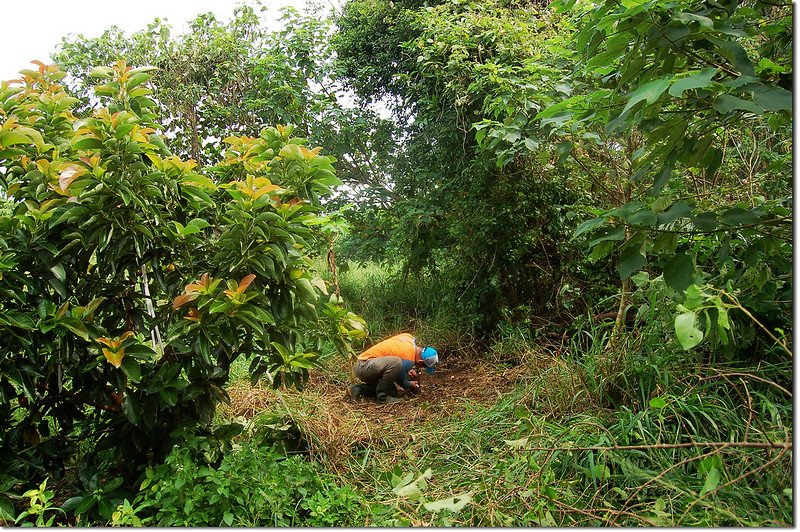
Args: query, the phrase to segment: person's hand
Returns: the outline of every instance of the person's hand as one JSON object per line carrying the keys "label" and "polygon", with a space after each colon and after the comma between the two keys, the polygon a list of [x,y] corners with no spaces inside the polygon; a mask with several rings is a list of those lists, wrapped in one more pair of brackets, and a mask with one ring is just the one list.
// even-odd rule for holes
{"label": "person's hand", "polygon": [[414,394],[415,394],[419,393],[420,389],[420,387],[419,383],[415,380],[414,381],[410,381],[410,392]]}
{"label": "person's hand", "polygon": [[408,374],[412,379],[416,379],[418,375],[417,371],[413,368],[409,370]]}

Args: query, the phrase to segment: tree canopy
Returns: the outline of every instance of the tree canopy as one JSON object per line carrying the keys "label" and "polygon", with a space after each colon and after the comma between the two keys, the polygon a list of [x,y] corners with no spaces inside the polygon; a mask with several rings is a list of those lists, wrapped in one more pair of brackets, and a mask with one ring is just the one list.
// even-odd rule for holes
{"label": "tree canopy", "polygon": [[[783,525],[791,518],[790,432],[793,349],[793,65],[791,4],[758,0],[554,0],[347,0],[329,19],[287,8],[276,31],[265,28],[256,5],[241,4],[228,22],[200,14],[181,35],[160,19],[129,35],[115,26],[94,37],[68,35],[47,62],[20,71],[20,79],[0,82],[0,413],[7,422],[0,439],[0,521],[34,524],[326,525],[350,515],[354,524],[408,525],[422,508],[443,525],[478,499],[484,505],[468,524]],[[466,399],[451,418],[446,393],[426,426],[422,409],[416,419],[435,434],[404,439],[410,452],[426,452],[438,474],[470,488],[432,502],[422,497],[432,470],[410,473],[374,461],[373,438],[355,438],[336,452],[320,444],[319,422],[332,440],[343,417],[321,412],[326,396],[290,403],[284,398],[309,384],[338,390],[350,383],[356,350],[400,329],[411,330],[457,368],[439,388],[468,387],[459,363],[494,368],[509,392],[487,387],[496,403],[483,410]],[[218,405],[231,402],[230,385],[243,375],[249,386],[277,389],[268,419],[257,421],[221,416]],[[360,514],[365,495],[333,482],[344,471],[371,471],[392,495],[342,476],[395,502]],[[451,457],[465,451],[504,482],[509,496],[499,502]],[[232,472],[258,478],[275,493],[232,485]],[[194,476],[202,478],[188,496],[182,488]],[[504,514],[513,498],[520,515]]]}

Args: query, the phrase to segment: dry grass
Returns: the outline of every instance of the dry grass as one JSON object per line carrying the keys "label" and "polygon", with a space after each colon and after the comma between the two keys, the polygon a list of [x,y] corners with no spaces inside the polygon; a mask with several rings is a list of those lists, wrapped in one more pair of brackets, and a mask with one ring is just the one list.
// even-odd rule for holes
{"label": "dry grass", "polygon": [[488,406],[493,404],[521,379],[525,371],[523,367],[507,368],[484,362],[450,358],[442,361],[435,375],[422,377],[422,392],[416,396],[401,394],[405,401],[388,405],[379,404],[372,400],[363,400],[356,403],[346,398],[343,386],[329,380],[323,372],[313,372],[310,381],[304,391],[286,390],[273,391],[268,385],[251,386],[246,382],[233,383],[228,389],[232,403],[220,406],[219,412],[223,417],[251,419],[273,408],[280,408],[295,423],[306,441],[311,455],[325,464],[332,472],[344,472],[350,469],[348,462],[355,452],[367,449],[371,452],[386,453],[387,460],[397,460],[395,454],[406,448],[415,438],[413,427],[418,427],[422,424],[434,424],[447,418],[463,414],[465,401]]}
{"label": "dry grass", "polygon": [[223,403],[218,406],[218,410],[219,414],[228,419],[237,418],[251,419],[260,413],[269,409],[276,402],[276,396],[273,390],[260,385],[252,386],[244,382],[237,382],[228,387],[227,391],[230,397],[230,404]]}

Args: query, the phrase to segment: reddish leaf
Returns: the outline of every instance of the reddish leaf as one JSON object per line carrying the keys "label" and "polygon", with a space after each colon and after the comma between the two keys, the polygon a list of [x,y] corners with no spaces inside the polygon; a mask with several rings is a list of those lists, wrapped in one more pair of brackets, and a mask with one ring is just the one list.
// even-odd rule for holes
{"label": "reddish leaf", "polygon": [[236,292],[239,293],[243,293],[249,286],[255,278],[255,274],[249,274],[243,278],[240,282]]}
{"label": "reddish leaf", "polygon": [[192,301],[198,297],[199,297],[199,294],[195,292],[196,293],[183,294],[176,297],[173,301],[173,311],[179,308],[185,304]]}
{"label": "reddish leaf", "polygon": [[113,351],[107,348],[102,348],[103,353],[108,361],[116,368],[119,368],[125,355],[125,350],[126,349],[122,348],[116,351]]}

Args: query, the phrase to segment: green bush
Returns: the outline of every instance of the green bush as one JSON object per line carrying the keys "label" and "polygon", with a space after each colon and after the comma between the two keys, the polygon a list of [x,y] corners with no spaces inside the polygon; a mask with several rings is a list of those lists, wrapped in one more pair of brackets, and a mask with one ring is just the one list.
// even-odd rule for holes
{"label": "green bush", "polygon": [[[77,100],[60,84],[65,75],[56,65],[22,71],[22,82],[0,83],[0,190],[5,197],[0,224],[0,416],[5,422],[0,438],[0,473],[21,484],[51,476],[56,493],[70,489],[61,482],[70,464],[77,462],[76,477],[92,477],[83,470],[87,463],[129,487],[145,465],[161,460],[171,449],[173,431],[180,426],[201,427],[211,421],[234,360],[245,358],[254,379],[266,372],[271,383],[301,386],[328,331],[347,333],[348,328],[321,327],[317,308],[326,285],[309,271],[310,244],[321,197],[339,182],[333,172],[332,159],[304,146],[291,125],[264,128],[258,137],[230,137],[221,142],[225,159],[213,168],[200,168],[171,154],[154,115],[148,84],[152,67],[133,69],[121,60],[111,67],[97,67],[89,75],[102,81],[96,88],[98,108],[88,117],[75,116]],[[81,494],[99,490],[82,481]],[[324,310],[336,311],[338,304],[326,303]],[[110,507],[100,515],[110,518]]]}
{"label": "green bush", "polygon": [[226,453],[216,466],[203,458],[204,439],[193,439],[186,445],[174,448],[163,464],[147,470],[138,496],[132,505],[144,526],[238,526],[261,527],[308,526],[363,526],[364,517],[362,496],[347,486],[340,487],[330,477],[299,456],[284,456],[272,448],[252,446],[245,442],[233,452]]}

